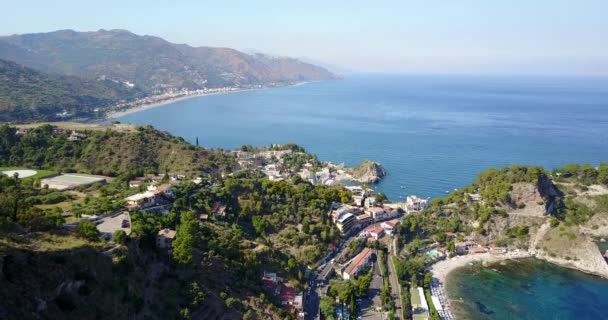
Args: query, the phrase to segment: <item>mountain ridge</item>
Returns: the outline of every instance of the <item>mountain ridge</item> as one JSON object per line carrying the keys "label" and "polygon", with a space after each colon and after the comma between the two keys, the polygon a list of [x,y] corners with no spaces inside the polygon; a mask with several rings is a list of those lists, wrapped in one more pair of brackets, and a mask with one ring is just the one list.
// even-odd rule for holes
{"label": "mountain ridge", "polygon": [[257,54],[251,55],[229,48],[199,46],[195,47],[185,44],[176,44],[159,37],[150,35],[138,35],[128,30],[118,29],[91,31],[82,32],[68,29],[44,33],[20,34],[0,37],[0,58],[13,61],[44,72],[76,76],[92,79],[103,78],[133,83],[148,92],[161,91],[172,89],[255,85],[284,84],[305,81],[337,79],[336,75],[321,67],[292,58],[266,56]]}

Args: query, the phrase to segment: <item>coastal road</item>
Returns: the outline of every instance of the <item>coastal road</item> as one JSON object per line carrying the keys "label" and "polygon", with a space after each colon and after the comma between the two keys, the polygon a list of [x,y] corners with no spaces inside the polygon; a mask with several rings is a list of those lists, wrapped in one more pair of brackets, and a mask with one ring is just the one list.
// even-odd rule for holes
{"label": "coastal road", "polygon": [[335,262],[334,263],[327,262],[326,266],[323,269],[320,273],[319,279],[325,282],[327,281],[330,274],[334,267],[336,262],[339,261],[343,253],[343,249],[349,245],[356,237],[354,236],[350,236],[352,237],[347,238],[345,242],[337,248],[336,253],[333,258]]}

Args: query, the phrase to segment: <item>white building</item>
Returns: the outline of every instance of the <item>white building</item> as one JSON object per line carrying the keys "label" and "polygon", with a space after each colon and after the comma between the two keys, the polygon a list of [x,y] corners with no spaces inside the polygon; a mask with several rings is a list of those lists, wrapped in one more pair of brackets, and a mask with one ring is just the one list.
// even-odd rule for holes
{"label": "white building", "polygon": [[415,211],[421,211],[429,207],[429,199],[421,199],[414,195],[413,195],[406,197],[406,209],[408,212]]}

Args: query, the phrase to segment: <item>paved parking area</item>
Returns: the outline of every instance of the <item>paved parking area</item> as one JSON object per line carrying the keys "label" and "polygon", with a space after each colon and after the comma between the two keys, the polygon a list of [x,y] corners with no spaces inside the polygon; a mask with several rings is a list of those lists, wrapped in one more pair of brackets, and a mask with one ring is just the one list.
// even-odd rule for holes
{"label": "paved parking area", "polygon": [[[97,224],[97,228],[102,234],[111,236],[115,231],[120,230],[124,230],[128,235],[131,231],[130,222],[130,217],[128,213],[123,213],[113,217],[107,217],[100,219],[101,223]],[[129,227],[123,228],[122,223],[123,219],[129,221]]]}

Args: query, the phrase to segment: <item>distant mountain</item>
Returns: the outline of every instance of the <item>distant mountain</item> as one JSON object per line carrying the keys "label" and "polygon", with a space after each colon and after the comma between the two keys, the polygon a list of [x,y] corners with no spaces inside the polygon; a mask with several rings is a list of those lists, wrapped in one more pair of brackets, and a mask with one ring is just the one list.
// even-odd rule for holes
{"label": "distant mountain", "polygon": [[47,120],[55,120],[65,118],[91,118],[95,116],[94,109],[107,106],[123,99],[130,99],[142,94],[138,89],[129,87],[123,84],[107,80],[87,80],[71,76],[51,75],[39,72],[18,64],[0,59],[0,121]]}
{"label": "distant mountain", "polygon": [[133,83],[148,92],[159,91],[175,88],[190,88],[279,84],[284,84],[303,81],[334,79],[335,75],[323,68],[291,58],[275,57],[259,54],[249,55],[230,48],[194,47],[184,44],[175,44],[158,37],[146,35],[142,36],[123,30],[102,30],[94,32],[78,32],[70,30],[0,37],[0,58],[17,62],[44,72],[75,76],[91,79],[107,79]]}

